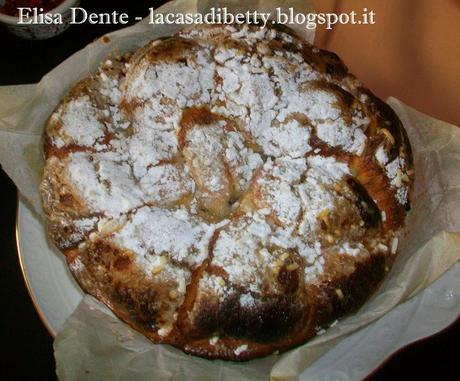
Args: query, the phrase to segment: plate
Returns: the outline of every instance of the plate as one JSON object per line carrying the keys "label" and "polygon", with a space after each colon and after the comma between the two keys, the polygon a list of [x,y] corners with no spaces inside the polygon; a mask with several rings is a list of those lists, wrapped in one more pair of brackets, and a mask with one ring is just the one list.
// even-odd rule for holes
{"label": "plate", "polygon": [[53,337],[59,332],[67,318],[75,309],[83,298],[84,294],[68,269],[64,257],[49,239],[44,226],[24,202],[20,200],[18,205],[16,235],[19,259],[26,285],[35,307],[41,319]]}
{"label": "plate", "polygon": [[[343,381],[363,379],[396,351],[410,343],[440,331],[455,321],[460,314],[460,263],[458,263],[430,286],[413,298],[397,307],[378,320],[349,336],[324,355],[301,374],[300,380],[317,381],[339,380]],[[75,309],[84,295],[68,270],[63,256],[54,246],[48,238],[44,227],[24,202],[20,201],[18,206],[17,225],[17,240],[19,257],[25,281],[34,304],[43,322],[53,336],[62,328],[67,318]]]}

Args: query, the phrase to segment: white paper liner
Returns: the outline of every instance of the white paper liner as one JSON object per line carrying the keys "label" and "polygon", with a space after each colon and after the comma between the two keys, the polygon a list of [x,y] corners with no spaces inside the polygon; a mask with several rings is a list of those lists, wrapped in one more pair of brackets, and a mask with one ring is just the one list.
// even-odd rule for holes
{"label": "white paper liner", "polygon": [[[400,245],[400,253],[392,270],[377,292],[357,313],[345,318],[324,334],[280,356],[275,355],[242,363],[211,361],[187,355],[168,345],[155,345],[120,321],[104,306],[87,295],[67,322],[55,341],[57,373],[61,380],[135,380],[266,380],[269,376],[274,380],[292,380],[327,350],[352,332],[374,321],[402,301],[422,290],[460,259],[460,129],[422,114],[406,106],[396,99],[390,97],[389,102],[404,124],[413,149],[415,166],[415,185],[413,207],[408,220],[408,233]],[[5,86],[0,88],[0,163],[33,209],[42,217],[42,211],[38,190],[43,168],[41,137],[45,121],[64,94],[73,84],[96,70],[100,61],[110,54],[136,49],[154,38],[169,35],[181,28],[176,25],[151,25],[143,23],[110,34],[108,44],[99,39],[75,54],[49,73],[37,85]],[[227,6],[230,12],[256,10],[274,13],[276,7],[293,7],[299,12],[306,13],[312,9],[307,1],[195,1],[179,0],[163,5],[157,12],[205,12],[209,7]],[[311,42],[315,34],[300,25],[295,29]]]}

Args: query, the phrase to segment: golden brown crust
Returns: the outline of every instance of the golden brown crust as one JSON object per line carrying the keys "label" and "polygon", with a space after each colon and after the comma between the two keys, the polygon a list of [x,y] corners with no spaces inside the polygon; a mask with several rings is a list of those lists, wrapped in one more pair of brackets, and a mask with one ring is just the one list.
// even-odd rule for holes
{"label": "golden brown crust", "polygon": [[[177,35],[150,43],[133,54],[103,62],[98,74],[77,84],[62,101],[48,121],[44,135],[45,169],[41,190],[50,236],[67,258],[67,264],[82,288],[110,307],[117,316],[155,342],[171,344],[191,354],[208,358],[242,361],[298,346],[340,317],[359,308],[379,284],[392,263],[409,204],[414,173],[410,147],[404,128],[393,111],[358,82],[335,54],[318,49],[283,31],[244,26],[191,28]],[[267,123],[263,117],[274,115]]]}

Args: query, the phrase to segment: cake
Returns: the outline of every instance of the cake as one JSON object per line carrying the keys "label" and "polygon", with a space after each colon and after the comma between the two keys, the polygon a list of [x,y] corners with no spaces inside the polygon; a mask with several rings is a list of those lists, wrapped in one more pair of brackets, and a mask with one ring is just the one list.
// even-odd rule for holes
{"label": "cake", "polygon": [[107,305],[115,315],[156,343],[170,344],[186,352],[211,359],[246,360],[286,350],[306,342],[340,318],[358,309],[376,289],[393,263],[410,205],[413,168],[410,145],[402,124],[390,107],[362,86],[335,54],[316,48],[283,27],[260,28],[254,25],[216,26],[189,27],[172,36],[152,41],[137,51],[103,60],[96,74],[77,83],[54,110],[47,123],[44,135],[45,168],[40,189],[50,237],[65,257],[69,267],[82,289]]}

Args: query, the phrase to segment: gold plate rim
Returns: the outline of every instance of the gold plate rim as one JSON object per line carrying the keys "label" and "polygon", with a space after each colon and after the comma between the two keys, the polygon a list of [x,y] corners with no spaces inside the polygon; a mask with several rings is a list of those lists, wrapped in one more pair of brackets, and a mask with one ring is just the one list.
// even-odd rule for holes
{"label": "gold plate rim", "polygon": [[47,330],[50,335],[54,338],[56,337],[56,333],[51,326],[42,309],[37,301],[31,286],[26,272],[22,254],[20,241],[19,218],[20,196],[19,192],[17,192],[16,218],[15,225],[15,231],[16,247],[19,263],[23,278],[25,284],[30,298],[35,309],[41,321]]}

